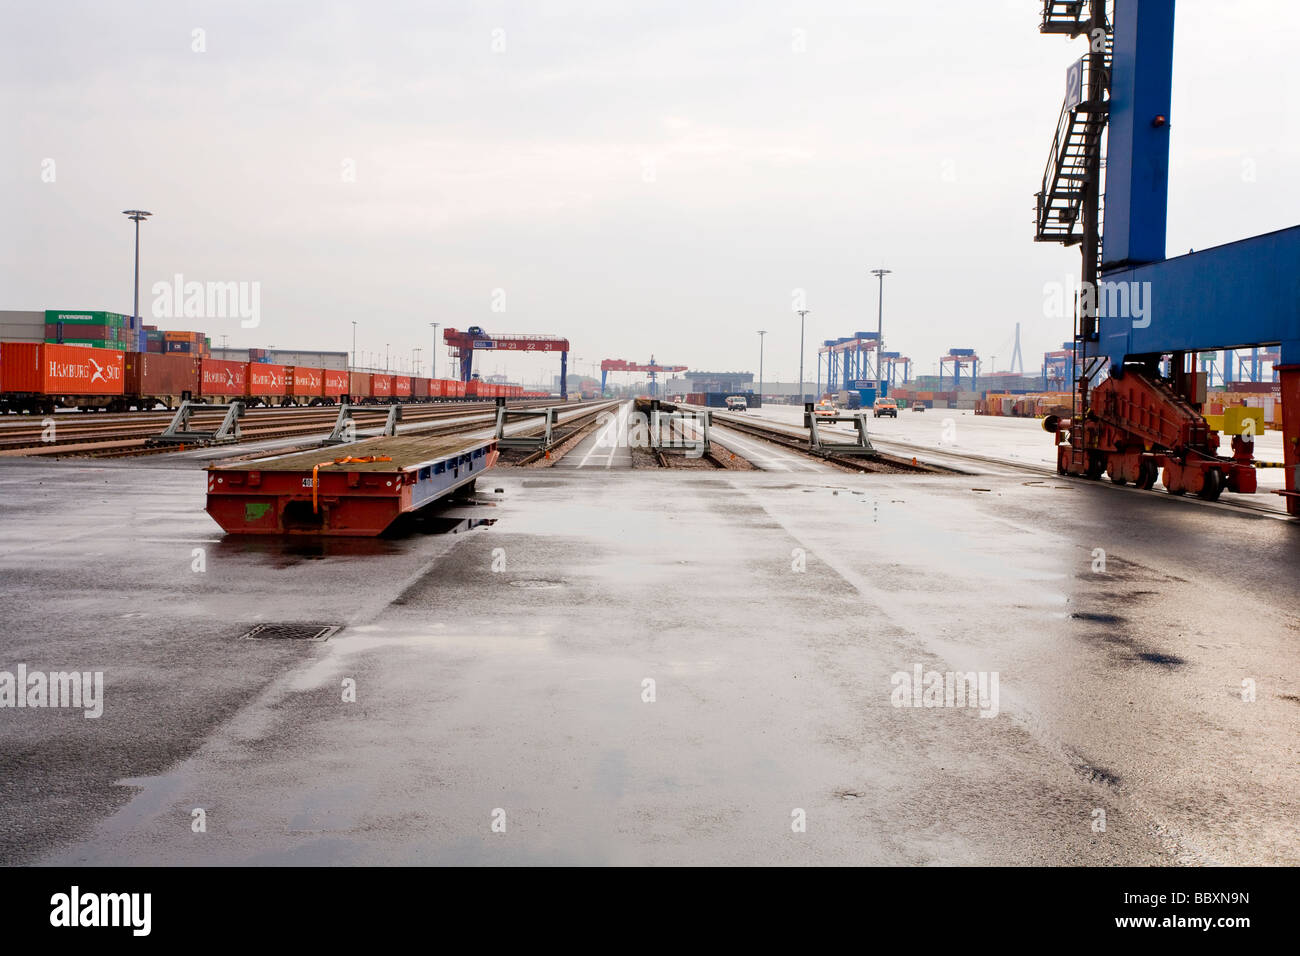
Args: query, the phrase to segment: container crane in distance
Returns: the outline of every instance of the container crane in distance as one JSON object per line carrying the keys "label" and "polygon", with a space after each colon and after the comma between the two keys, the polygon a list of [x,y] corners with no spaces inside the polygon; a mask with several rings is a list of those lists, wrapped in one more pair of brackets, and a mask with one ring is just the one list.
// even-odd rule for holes
{"label": "container crane in distance", "polygon": [[686,371],[689,366],[681,365],[664,365],[657,363],[653,355],[648,364],[639,364],[620,359],[606,359],[601,362],[601,390],[603,395],[607,382],[607,376],[610,371],[641,372],[649,373],[650,393],[652,397],[657,396],[657,374],[662,373],[673,373]]}
{"label": "container crane in distance", "polygon": [[570,347],[568,338],[546,335],[524,334],[511,334],[491,335],[478,326],[470,326],[465,332],[452,328],[444,329],[443,336],[451,357],[459,362],[459,376],[462,381],[470,382],[473,372],[473,353],[477,350],[533,352],[560,352],[560,398],[567,401],[567,354]]}

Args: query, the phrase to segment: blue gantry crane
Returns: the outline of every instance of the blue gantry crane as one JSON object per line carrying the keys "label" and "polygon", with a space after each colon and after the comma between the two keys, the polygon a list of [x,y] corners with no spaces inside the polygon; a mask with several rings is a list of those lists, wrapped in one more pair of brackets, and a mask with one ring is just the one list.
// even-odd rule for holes
{"label": "blue gantry crane", "polygon": [[1300,225],[1172,258],[1165,255],[1175,0],[1044,0],[1040,32],[1087,39],[1088,51],[1067,70],[1066,96],[1037,201],[1036,239],[1082,246],[1081,291],[1075,318],[1074,357],[1077,385],[1071,418],[1043,423],[1056,434],[1060,472],[1152,487],[1158,472],[1167,491],[1216,498],[1224,490],[1254,492],[1253,425],[1237,427],[1230,458],[1218,455],[1219,434],[1209,428],[1202,413],[1205,374],[1197,370],[1201,352],[1278,347],[1284,450],[1287,513],[1300,517],[1300,268]]}

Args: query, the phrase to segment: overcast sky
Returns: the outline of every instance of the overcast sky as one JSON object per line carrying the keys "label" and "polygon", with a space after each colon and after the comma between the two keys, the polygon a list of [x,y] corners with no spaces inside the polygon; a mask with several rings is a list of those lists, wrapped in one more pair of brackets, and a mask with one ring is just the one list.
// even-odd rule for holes
{"label": "overcast sky", "polygon": [[[806,290],[809,379],[819,340],[876,328],[876,286],[868,270],[885,265],[885,340],[929,374],[948,347],[973,347],[1005,367],[1018,320],[1027,372],[1070,335],[1069,322],[1044,318],[1043,283],[1077,274],[1077,251],[1032,243],[1033,204],[1061,105],[1065,69],[1086,43],[1039,35],[1036,0],[796,2],[272,2],[4,2],[0,55],[0,215],[0,309],[131,309],[132,231],[121,210],[138,206],[156,214],[142,229],[141,313],[149,315],[155,281],[260,282],[261,326],[245,330],[237,318],[157,320],[163,327],[204,329],[219,344],[350,350],[354,319],[361,351],[429,354],[429,324],[566,335],[582,367],[606,357],[681,363],[697,369],[757,369],[759,329],[767,329],[766,378],[793,379],[799,356],[795,290]],[[1175,55],[1169,254],[1295,225],[1300,204],[1295,43],[1300,35],[1300,4],[1274,0],[1179,0]],[[557,372],[558,361],[488,356],[483,371]]]}

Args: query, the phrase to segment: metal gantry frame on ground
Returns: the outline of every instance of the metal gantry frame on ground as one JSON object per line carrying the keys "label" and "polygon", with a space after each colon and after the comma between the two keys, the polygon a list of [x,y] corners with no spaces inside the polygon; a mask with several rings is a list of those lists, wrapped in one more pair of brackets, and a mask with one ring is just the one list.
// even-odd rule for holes
{"label": "metal gantry frame on ground", "polygon": [[[322,443],[328,445],[346,444],[356,440],[356,424],[355,417],[359,412],[372,414],[380,410],[383,406],[363,406],[346,403],[341,403],[335,424],[330,434]],[[396,425],[402,419],[401,404],[393,403],[387,407],[385,424],[381,433],[382,436],[393,436],[397,434]]]}
{"label": "metal gantry frame on ground", "polygon": [[[553,441],[554,429],[558,422],[558,406],[548,406],[542,409],[508,409],[504,398],[497,398],[496,405],[495,437],[499,448],[541,449],[550,447]],[[541,435],[526,435],[506,436],[506,427],[512,420],[516,421],[540,419],[543,427]]]}
{"label": "metal gantry frame on ground", "polygon": [[[834,455],[853,457],[870,457],[878,454],[871,442],[867,426],[867,413],[861,411],[851,414],[816,415],[814,411],[814,403],[804,403],[804,424],[810,431],[810,450],[814,453],[825,456]],[[819,424],[835,423],[846,422],[854,425],[857,438],[854,442],[828,441],[823,438],[819,429]]]}
{"label": "metal gantry frame on ground", "polygon": [[[188,400],[181,402],[171,422],[161,434],[147,441],[146,445],[177,444],[217,444],[237,442],[241,436],[238,420],[244,414],[245,406],[242,402],[223,404],[209,404]],[[214,412],[225,411],[222,422],[215,429],[196,430],[189,427],[194,412]]]}
{"label": "metal gantry frame on ground", "polygon": [[[650,438],[652,450],[659,453],[671,450],[682,450],[696,458],[711,454],[710,428],[712,421],[712,412],[707,409],[676,409],[670,412],[662,409],[659,400],[651,401]],[[666,426],[668,434],[667,442],[663,437]]]}

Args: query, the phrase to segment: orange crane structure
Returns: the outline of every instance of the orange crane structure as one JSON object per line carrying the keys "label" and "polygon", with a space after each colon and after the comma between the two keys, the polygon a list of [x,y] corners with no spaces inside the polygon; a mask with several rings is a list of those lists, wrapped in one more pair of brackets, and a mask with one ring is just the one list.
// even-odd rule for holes
{"label": "orange crane structure", "polygon": [[635,372],[644,372],[649,374],[650,392],[651,397],[657,396],[657,377],[659,373],[672,373],[685,371],[689,368],[684,365],[664,365],[657,363],[653,355],[648,364],[639,364],[620,359],[606,359],[601,361],[601,384],[602,396],[606,387],[608,373],[612,371]]}

